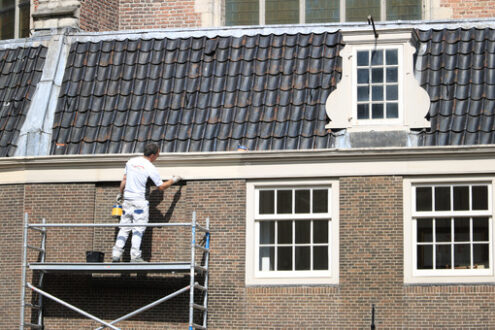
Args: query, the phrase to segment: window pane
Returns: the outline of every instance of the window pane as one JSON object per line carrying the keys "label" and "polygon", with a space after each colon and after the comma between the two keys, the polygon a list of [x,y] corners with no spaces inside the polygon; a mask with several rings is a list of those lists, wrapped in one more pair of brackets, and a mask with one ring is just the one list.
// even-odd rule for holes
{"label": "window pane", "polygon": [[313,248],[313,269],[316,270],[328,270],[328,247],[318,246]]}
{"label": "window pane", "polygon": [[381,101],[384,99],[383,94],[383,86],[372,86],[372,100],[375,101]]}
{"label": "window pane", "polygon": [[255,25],[259,24],[259,0],[225,0],[225,6],[226,24],[227,26],[238,25]]}
{"label": "window pane", "polygon": [[488,218],[473,218],[473,241],[488,241],[489,237],[489,225]]}
{"label": "window pane", "polygon": [[386,51],[386,65],[397,65],[398,63],[398,53],[397,49],[389,49],[387,50]]}
{"label": "window pane", "polygon": [[292,213],[292,190],[277,190],[277,213],[279,214],[283,214]]}
{"label": "window pane", "polygon": [[398,118],[398,104],[396,103],[387,103],[387,118]]}
{"label": "window pane", "polygon": [[398,85],[390,85],[386,87],[386,95],[387,93],[386,99],[389,100],[398,100]]}
{"label": "window pane", "polygon": [[433,223],[432,219],[418,219],[417,222],[417,242],[432,242],[433,240]]}
{"label": "window pane", "polygon": [[278,255],[277,266],[277,270],[292,270],[292,247],[278,247],[277,250]]}
{"label": "window pane", "polygon": [[432,209],[432,188],[430,187],[417,187],[416,190],[416,210],[419,211],[431,211]]}
{"label": "window pane", "polygon": [[470,259],[471,252],[470,251],[470,245],[468,244],[456,244],[454,247],[454,267],[457,268],[463,268],[461,269],[467,268],[469,269],[471,264]]}
{"label": "window pane", "polygon": [[472,186],[472,209],[475,210],[487,210],[488,208],[488,187],[486,186]]}
{"label": "window pane", "polygon": [[259,193],[259,214],[274,214],[274,191],[272,190],[261,190]]}
{"label": "window pane", "polygon": [[329,242],[328,237],[328,221],[326,220],[320,220],[318,221],[314,221],[313,224],[314,228],[313,229],[313,243],[327,243]]}
{"label": "window pane", "polygon": [[449,245],[440,245],[436,246],[436,269],[450,269],[452,264],[451,259],[451,246]]}
{"label": "window pane", "polygon": [[295,190],[295,213],[309,213],[310,211],[310,191],[309,189],[307,190]]}
{"label": "window pane", "polygon": [[375,83],[382,83],[383,81],[383,68],[373,68],[372,71],[372,82]]}
{"label": "window pane", "polygon": [[358,83],[361,84],[365,83],[365,84],[369,83],[369,70],[367,69],[358,69]]}
{"label": "window pane", "polygon": [[458,242],[465,241],[470,241],[470,219],[468,218],[456,218],[454,221],[454,241]]}
{"label": "window pane", "polygon": [[306,0],[306,23],[313,23],[336,22],[340,22],[340,0]]}
{"label": "window pane", "polygon": [[361,86],[363,87],[358,87],[358,101],[368,101],[369,99],[369,87],[367,86]]}
{"label": "window pane", "polygon": [[273,244],[275,243],[274,234],[274,227],[275,229],[274,221],[263,221],[261,222],[260,223],[260,244]]}
{"label": "window pane", "polygon": [[366,22],[369,14],[377,21],[379,20],[380,16],[380,0],[365,0],[367,1],[359,0],[346,0],[346,21],[351,22],[357,21],[361,21]]}
{"label": "window pane", "polygon": [[451,240],[451,219],[436,219],[436,231],[435,229],[436,237],[436,241],[439,242],[450,242]]}
{"label": "window pane", "polygon": [[310,243],[310,228],[311,222],[309,221],[296,221],[295,224],[295,238],[296,242],[295,243],[299,244]]}
{"label": "window pane", "polygon": [[259,264],[259,270],[264,271],[273,271],[274,269],[274,247],[261,247],[260,249]]}
{"label": "window pane", "polygon": [[277,232],[278,238],[278,243],[281,244],[291,244],[292,242],[292,221],[278,221],[278,228]]}
{"label": "window pane", "polygon": [[450,210],[450,187],[435,187],[435,210],[438,211],[445,211]]}
{"label": "window pane", "polygon": [[265,18],[266,24],[284,24],[299,23],[299,0],[265,0]]}
{"label": "window pane", "polygon": [[398,69],[396,68],[386,68],[386,81],[389,82],[397,82],[398,80]]}
{"label": "window pane", "polygon": [[467,186],[454,186],[453,189],[453,206],[454,210],[469,210],[469,187]]}
{"label": "window pane", "polygon": [[14,39],[15,10],[15,0],[0,0],[0,39]]}
{"label": "window pane", "polygon": [[30,31],[30,1],[21,1],[19,7],[19,29],[20,33],[19,37],[23,38],[28,37],[29,37]]}
{"label": "window pane", "polygon": [[371,52],[371,65],[383,65],[383,50],[376,50]]}
{"label": "window pane", "polygon": [[433,269],[433,252],[432,245],[419,245],[417,248],[417,269]]}
{"label": "window pane", "polygon": [[418,20],[422,18],[421,11],[421,6],[422,0],[387,0],[387,20]]}
{"label": "window pane", "polygon": [[310,249],[309,245],[304,247],[296,247],[295,250],[295,269],[298,270],[310,270]]}
{"label": "window pane", "polygon": [[380,119],[384,118],[384,105],[382,104],[372,104],[372,119]]}
{"label": "window pane", "polygon": [[313,213],[327,213],[328,211],[328,189],[316,189],[318,190],[313,190]]}
{"label": "window pane", "polygon": [[367,51],[358,51],[357,54],[357,65],[360,66],[369,66],[369,52]]}
{"label": "window pane", "polygon": [[369,119],[369,105],[367,104],[358,104],[358,111],[357,115],[358,119]]}
{"label": "window pane", "polygon": [[489,245],[487,244],[474,244],[473,247],[473,263],[475,268],[489,268]]}

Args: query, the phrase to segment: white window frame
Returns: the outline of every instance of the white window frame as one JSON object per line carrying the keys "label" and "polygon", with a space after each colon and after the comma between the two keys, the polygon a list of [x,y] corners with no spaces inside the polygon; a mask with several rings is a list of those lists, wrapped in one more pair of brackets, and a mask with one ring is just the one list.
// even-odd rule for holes
{"label": "white window frame", "polygon": [[[339,202],[338,198],[339,184],[337,180],[285,180],[283,181],[258,181],[248,182],[246,186],[247,191],[246,212],[246,285],[291,285],[324,284],[338,284],[339,276]],[[318,219],[329,219],[329,257],[328,270],[305,271],[262,271],[258,269],[259,251],[259,221],[264,219],[277,220]],[[258,215],[258,198],[260,189],[266,189],[271,188],[282,189],[284,188],[291,189],[316,188],[321,187],[329,188],[329,208],[328,213],[322,214],[314,214],[308,219],[308,215],[277,215],[275,219],[273,215]]]}
{"label": "white window frame", "polygon": [[[266,0],[259,0],[259,25],[266,25],[266,8],[265,6]],[[305,12],[306,4],[306,0],[299,0],[299,20],[298,24],[306,24],[306,16]],[[340,0],[339,11],[339,15],[340,17],[339,22],[346,22],[346,0]],[[386,21],[386,0],[380,0],[380,17],[374,19],[377,21]],[[421,15],[424,18],[426,14],[425,9],[429,7],[429,2],[432,0],[422,0],[422,4]],[[363,23],[368,18],[363,17]]]}
{"label": "white window frame", "polygon": [[[398,44],[396,45],[368,46],[364,45],[354,47],[352,59],[352,110],[353,108],[352,123],[353,126],[366,126],[370,127],[375,125],[380,126],[394,125],[395,126],[401,125],[404,121],[403,108],[403,80],[404,82],[403,73],[403,44]],[[389,119],[385,118],[381,119],[358,119],[357,111],[358,105],[357,89],[358,85],[357,64],[357,53],[360,51],[388,50],[391,49],[397,49],[398,51],[398,118],[393,118]],[[387,100],[383,100],[384,106]],[[384,113],[386,112],[385,105],[384,107]],[[372,112],[371,106],[369,111]],[[384,74],[384,80],[385,78],[385,72]],[[369,86],[371,86],[370,82]],[[371,75],[370,80],[371,82]]]}
{"label": "white window frame", "polygon": [[[484,283],[495,282],[494,261],[495,248],[494,237],[493,214],[495,178],[491,177],[446,177],[444,178],[404,179],[403,191],[404,201],[404,283],[409,284],[464,283]],[[489,269],[445,269],[429,270],[417,269],[416,218],[433,218],[441,216],[446,216],[453,217],[455,212],[455,217],[462,216],[470,217],[475,216],[487,216],[489,220]],[[488,211],[481,211],[415,212],[415,187],[422,186],[440,186],[444,185],[449,186],[468,185],[483,184],[488,185]]]}

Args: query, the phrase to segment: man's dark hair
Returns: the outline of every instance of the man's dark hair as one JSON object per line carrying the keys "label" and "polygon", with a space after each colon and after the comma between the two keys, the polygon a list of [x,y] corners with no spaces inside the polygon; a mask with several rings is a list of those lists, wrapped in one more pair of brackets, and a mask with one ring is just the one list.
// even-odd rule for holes
{"label": "man's dark hair", "polygon": [[147,156],[153,155],[158,153],[159,149],[157,145],[153,143],[151,143],[146,145],[145,144],[144,151],[144,156],[149,157]]}

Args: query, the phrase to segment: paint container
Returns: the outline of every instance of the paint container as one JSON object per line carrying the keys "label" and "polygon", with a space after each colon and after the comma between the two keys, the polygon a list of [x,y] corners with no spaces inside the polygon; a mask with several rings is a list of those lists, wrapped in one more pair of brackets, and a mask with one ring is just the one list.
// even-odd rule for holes
{"label": "paint container", "polygon": [[123,213],[122,206],[117,204],[113,206],[112,211],[112,217],[117,218],[121,217]]}

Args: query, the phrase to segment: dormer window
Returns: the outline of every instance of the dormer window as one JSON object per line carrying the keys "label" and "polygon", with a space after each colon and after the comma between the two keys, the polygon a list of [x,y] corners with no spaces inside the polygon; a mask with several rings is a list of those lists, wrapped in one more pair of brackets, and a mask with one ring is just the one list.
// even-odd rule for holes
{"label": "dormer window", "polygon": [[359,121],[372,120],[399,119],[399,90],[398,75],[399,69],[397,48],[390,49],[380,49],[358,50],[356,54],[356,72],[357,86],[356,119]]}
{"label": "dormer window", "polygon": [[429,126],[429,122],[425,118],[430,106],[430,100],[428,95],[415,78],[413,68],[413,56],[416,50],[411,44],[411,30],[402,30],[394,30],[378,31],[378,37],[371,31],[365,34],[361,32],[347,31],[342,32],[345,45],[340,54],[342,61],[342,78],[335,91],[330,94],[326,104],[327,113],[330,121],[326,128],[335,129],[345,129],[349,132],[382,131],[408,131],[412,128],[424,128]]}

